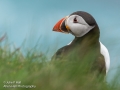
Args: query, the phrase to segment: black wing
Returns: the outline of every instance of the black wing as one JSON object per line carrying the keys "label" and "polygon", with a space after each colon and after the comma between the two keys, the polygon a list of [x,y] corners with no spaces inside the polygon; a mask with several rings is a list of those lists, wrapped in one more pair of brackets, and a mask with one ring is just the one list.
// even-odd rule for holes
{"label": "black wing", "polygon": [[65,55],[69,49],[69,45],[65,46],[57,50],[57,52],[52,56],[52,60],[62,60]]}
{"label": "black wing", "polygon": [[104,56],[101,54],[100,54],[96,61],[92,64],[94,64],[92,70],[93,71],[97,71],[97,75],[99,78],[99,80],[104,80],[106,73],[106,68]]}

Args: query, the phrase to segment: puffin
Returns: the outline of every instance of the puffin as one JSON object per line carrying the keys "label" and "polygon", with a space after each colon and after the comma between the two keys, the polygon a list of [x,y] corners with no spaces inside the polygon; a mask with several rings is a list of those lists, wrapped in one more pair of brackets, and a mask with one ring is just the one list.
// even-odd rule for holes
{"label": "puffin", "polygon": [[62,47],[63,48],[58,49],[56,53],[52,56],[52,60],[71,60],[75,61],[76,60],[80,61],[85,60],[92,65],[92,69],[95,70],[100,74],[106,75],[108,72],[110,65],[110,58],[108,50],[100,41],[99,39],[100,37],[100,30],[98,25],[96,21],[91,14],[88,13],[84,11],[77,11],[61,19],[57,22],[53,28],[53,31],[64,33],[69,33],[73,35],[74,35],[75,38],[67,45]]}

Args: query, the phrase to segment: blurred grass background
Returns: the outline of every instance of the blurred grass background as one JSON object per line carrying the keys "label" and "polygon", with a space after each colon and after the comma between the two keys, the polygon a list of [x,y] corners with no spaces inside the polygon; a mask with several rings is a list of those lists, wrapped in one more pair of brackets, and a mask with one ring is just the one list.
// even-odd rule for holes
{"label": "blurred grass background", "polygon": [[[120,81],[119,83],[120,77],[120,69],[118,69],[118,72],[111,82],[107,82],[106,79],[103,81],[98,81],[98,79],[91,73],[86,73],[88,72],[88,68],[86,62],[80,63],[77,60],[76,62],[70,61],[54,61],[52,62],[47,58],[46,53],[39,52],[40,49],[36,49],[34,46],[34,48],[27,51],[25,55],[21,52],[21,48],[17,48],[11,49],[10,44],[9,44],[7,39],[5,40],[6,42],[5,43],[0,45],[0,90],[24,90],[28,89],[35,90],[120,90],[120,85],[119,87]],[[26,87],[15,87],[17,88],[10,87],[10,85],[25,85]],[[18,81],[22,82],[18,84],[16,83],[14,83],[14,81]],[[34,85],[35,87],[36,88],[31,87],[33,88],[28,87],[30,85]],[[2,44],[2,40],[4,40],[4,36],[3,38],[2,36],[0,44],[1,42]],[[8,85],[8,87],[5,87],[5,85]]]}
{"label": "blurred grass background", "polygon": [[[5,31],[9,38],[4,43],[2,37],[0,40],[0,90],[26,90],[26,88],[3,88],[4,82],[9,81],[21,81],[22,85],[26,84],[27,85],[32,84],[36,85],[35,90],[60,90],[58,89],[65,90],[103,90],[120,90],[119,84],[120,78],[120,71],[119,67],[120,63],[119,59],[120,57],[120,45],[119,24],[120,24],[119,20],[120,12],[119,13],[120,4],[119,6],[120,1],[116,0],[116,1],[111,0],[101,1],[89,0],[91,1],[85,0],[50,0],[52,1],[44,0],[0,0],[0,38]],[[82,68],[84,66],[77,64],[70,63],[68,62],[64,63],[58,62],[52,63],[48,62],[55,51],[59,48],[69,43],[73,39],[73,35],[65,35],[61,33],[56,33],[51,31],[55,23],[61,18],[77,10],[85,11],[93,15],[97,22],[100,28],[101,35],[100,40],[108,49],[110,53],[111,58],[111,62],[110,71],[109,70],[106,80],[108,84],[99,82],[94,79],[91,80],[92,75],[87,75],[80,71],[87,70]],[[41,41],[39,42],[37,41],[40,36]],[[24,40],[26,43],[21,44]],[[56,44],[53,42],[57,41]],[[16,45],[12,44],[15,43]]]}

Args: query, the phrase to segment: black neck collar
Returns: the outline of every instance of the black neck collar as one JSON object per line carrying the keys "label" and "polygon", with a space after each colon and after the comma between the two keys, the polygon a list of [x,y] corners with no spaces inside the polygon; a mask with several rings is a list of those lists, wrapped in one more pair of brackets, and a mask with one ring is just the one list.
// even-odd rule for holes
{"label": "black neck collar", "polygon": [[72,43],[70,44],[75,44],[78,45],[76,44],[86,43],[90,45],[92,44],[92,45],[98,42],[99,42],[99,38],[100,34],[99,29],[100,28],[96,27],[94,28],[88,32],[88,33],[81,37],[75,37]]}

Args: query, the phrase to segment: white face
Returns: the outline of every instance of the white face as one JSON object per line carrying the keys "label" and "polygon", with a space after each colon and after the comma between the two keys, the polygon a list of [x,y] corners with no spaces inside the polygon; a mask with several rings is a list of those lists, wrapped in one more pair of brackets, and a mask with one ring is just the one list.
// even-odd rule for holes
{"label": "white face", "polygon": [[87,33],[96,26],[91,26],[86,23],[86,22],[81,16],[77,15],[72,15],[68,17],[65,22],[65,25],[69,27],[73,35],[77,37],[81,37],[85,35]]}

